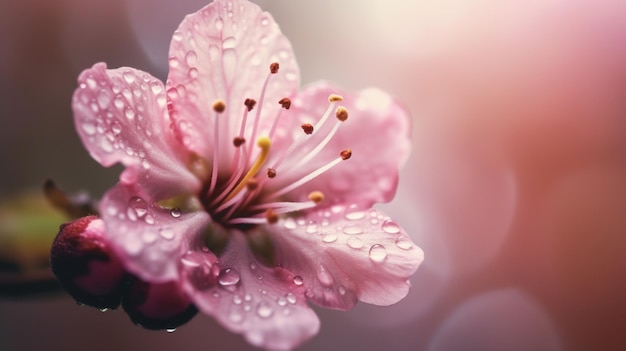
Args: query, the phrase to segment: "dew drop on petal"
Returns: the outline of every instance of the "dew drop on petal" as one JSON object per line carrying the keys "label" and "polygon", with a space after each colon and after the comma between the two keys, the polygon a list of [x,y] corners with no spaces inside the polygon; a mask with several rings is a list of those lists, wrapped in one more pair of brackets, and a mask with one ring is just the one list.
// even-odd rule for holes
{"label": "dew drop on petal", "polygon": [[130,208],[134,211],[136,215],[140,218],[144,217],[147,213],[148,207],[146,201],[139,197],[135,196],[136,197],[132,197],[129,201],[129,204]]}
{"label": "dew drop on petal", "polygon": [[[164,239],[168,240],[172,240],[175,236],[175,235],[174,231],[169,228],[161,228],[159,231],[159,235]],[[147,215],[146,220],[148,217]]]}
{"label": "dew drop on petal", "polygon": [[335,234],[329,233],[325,235],[324,235],[322,239],[323,242],[326,243],[331,243],[336,241],[337,240],[337,236]]}
{"label": "dew drop on petal", "polygon": [[400,232],[400,228],[398,224],[394,221],[389,219],[384,221],[382,225],[382,229],[385,233],[392,234],[396,234]]}
{"label": "dew drop on petal", "polygon": [[244,312],[243,314],[241,310],[235,309],[233,310],[232,310],[229,316],[229,319],[234,323],[240,323],[243,321],[244,317]]}
{"label": "dew drop on petal", "polygon": [[267,26],[269,23],[269,21],[267,17],[263,17],[261,20],[261,25],[263,26]]}
{"label": "dew drop on petal", "polygon": [[341,286],[339,286],[338,290],[339,294],[343,296],[344,295],[346,294],[346,290],[345,287]]}
{"label": "dew drop on petal", "polygon": [[293,283],[297,286],[302,286],[304,282],[303,278],[300,276],[295,276],[293,279]]}
{"label": "dew drop on petal", "polygon": [[121,133],[122,129],[122,127],[120,123],[116,121],[112,124],[111,128],[112,132],[117,135]]}
{"label": "dew drop on petal", "polygon": [[165,330],[167,331],[165,332],[172,333],[176,331],[176,328],[169,328]]}
{"label": "dew drop on petal", "polygon": [[125,110],[125,115],[129,120],[133,120],[134,119],[136,114],[134,110],[130,107]]}
{"label": "dew drop on petal", "polygon": [[195,51],[191,50],[186,54],[185,59],[187,63],[190,67],[195,67],[197,63],[197,55]]}
{"label": "dew drop on petal", "polygon": [[143,248],[143,244],[139,238],[135,236],[130,236],[126,237],[123,244],[126,251],[129,255],[134,256],[138,255],[142,250]]}
{"label": "dew drop on petal", "polygon": [[369,251],[369,256],[371,260],[378,263],[382,262],[386,259],[387,255],[387,251],[386,251],[385,247],[379,244],[372,245]]}
{"label": "dew drop on petal", "polygon": [[405,250],[409,250],[413,248],[413,244],[410,239],[405,236],[401,236],[397,238],[395,242],[398,247]]}
{"label": "dew drop on petal", "polygon": [[241,305],[243,301],[243,299],[238,295],[234,295],[233,298],[233,303],[236,305]]}
{"label": "dew drop on petal", "polygon": [[297,300],[295,295],[291,292],[286,294],[286,300],[291,304],[295,304]]}
{"label": "dew drop on petal", "polygon": [[345,227],[344,227],[343,231],[345,234],[352,235],[362,234],[363,233],[363,229],[360,226],[356,225],[349,225]]}
{"label": "dew drop on petal", "polygon": [[148,160],[147,159],[143,159],[145,160],[142,160],[142,167],[147,170],[148,168],[149,170],[151,166]]}
{"label": "dew drop on petal", "polygon": [[294,219],[290,217],[285,220],[284,223],[285,228],[290,229],[296,229],[296,223]]}
{"label": "dew drop on petal", "polygon": [[144,220],[145,220],[146,223],[151,225],[155,223],[155,219],[154,216],[150,215],[146,215]]}
{"label": "dew drop on petal", "polygon": [[230,268],[227,268],[221,271],[219,276],[218,281],[222,286],[229,286],[236,285],[240,280],[240,276],[238,272],[234,269]]}
{"label": "dew drop on petal", "polygon": [[178,42],[182,41],[183,37],[181,33],[178,30],[174,32],[173,36],[173,40]]}
{"label": "dew drop on petal", "polygon": [[317,273],[317,277],[320,282],[325,285],[331,285],[334,281],[333,277],[329,273],[324,266],[320,266]]}
{"label": "dew drop on petal", "polygon": [[114,100],[114,104],[117,108],[121,110],[124,106],[125,104],[123,98],[121,96],[117,96]]}
{"label": "dew drop on petal", "polygon": [[126,83],[130,84],[134,83],[135,79],[135,77],[133,73],[130,71],[128,70],[123,73],[123,77],[126,82]]}
{"label": "dew drop on petal", "polygon": [[284,297],[279,297],[277,300],[277,304],[280,306],[286,306],[287,304],[287,299]]}
{"label": "dew drop on petal", "polygon": [[362,241],[359,238],[355,237],[350,237],[349,239],[348,237],[347,243],[350,248],[356,249],[360,249],[364,246]]}
{"label": "dew drop on petal", "polygon": [[265,301],[262,301],[258,303],[256,310],[257,315],[262,318],[266,319],[272,316],[274,311],[272,307]]}
{"label": "dew drop on petal", "polygon": [[364,218],[366,214],[365,213],[364,211],[350,211],[352,212],[348,212],[345,214],[345,218],[349,220],[359,220]]}
{"label": "dew drop on petal", "polygon": [[222,44],[224,49],[232,49],[236,47],[237,42],[235,37],[228,37],[224,39]]}
{"label": "dew drop on petal", "polygon": [[219,31],[221,31],[223,29],[223,25],[224,23],[221,17],[218,17],[215,21],[215,28]]}
{"label": "dew drop on petal", "polygon": [[182,214],[181,210],[177,208],[174,208],[170,210],[170,215],[175,218],[179,218]]}
{"label": "dew drop on petal", "polygon": [[103,138],[99,140],[99,144],[101,149],[106,152],[112,152],[113,150],[113,146],[110,141],[104,138]]}
{"label": "dew drop on petal", "polygon": [[82,129],[86,134],[91,135],[95,134],[96,130],[96,125],[90,122],[83,122],[81,125]]}
{"label": "dew drop on petal", "polygon": [[102,90],[98,93],[97,98],[98,104],[101,109],[104,109],[108,107],[111,101],[111,98],[106,90]]}

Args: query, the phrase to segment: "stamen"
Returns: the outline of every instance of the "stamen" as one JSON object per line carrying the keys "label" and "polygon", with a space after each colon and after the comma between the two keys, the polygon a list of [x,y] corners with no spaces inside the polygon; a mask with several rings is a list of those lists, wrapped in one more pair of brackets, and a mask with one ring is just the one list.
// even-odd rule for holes
{"label": "stamen", "polygon": [[265,216],[269,224],[274,224],[278,222],[279,218],[277,214],[271,209],[269,209],[265,212]]}
{"label": "stamen", "polygon": [[214,120],[214,136],[213,159],[213,167],[212,171],[210,184],[209,189],[209,193],[212,193],[214,191],[216,184],[218,175],[219,155],[219,114],[223,113],[226,107],[224,101],[217,99],[213,104],[213,109],[216,113]]}
{"label": "stamen", "polygon": [[335,94],[330,94],[329,97],[329,102],[336,102],[343,101],[343,97],[339,95]]}
{"label": "stamen", "polygon": [[310,173],[293,183],[279,190],[268,196],[268,198],[274,198],[280,196],[289,192],[314,179],[332,168],[341,162],[350,158],[352,153],[350,149],[346,149],[340,152],[340,157],[337,158],[316,170]]}
{"label": "stamen", "polygon": [[254,107],[256,105],[256,101],[252,99],[246,98],[244,102],[244,104],[247,108],[247,111],[251,111]]}
{"label": "stamen", "polygon": [[283,109],[287,110],[290,108],[291,104],[291,100],[287,98],[283,98],[277,103],[281,104],[282,108],[281,110],[280,108],[275,118],[270,131],[269,135],[270,139],[272,139],[274,135],[276,129],[282,113]]}
{"label": "stamen", "polygon": [[233,144],[235,147],[239,147],[243,144],[245,143],[245,138],[238,136],[233,139]]}
{"label": "stamen", "polygon": [[246,185],[248,180],[255,176],[256,174],[268,158],[270,149],[271,141],[268,137],[260,137],[257,141],[257,145],[261,150],[255,162],[243,178],[237,185],[230,193],[225,200],[227,201],[231,199],[241,191]]}
{"label": "stamen", "polygon": [[314,191],[309,194],[308,198],[315,203],[318,204],[324,200],[324,195],[322,192],[318,191]]}
{"label": "stamen", "polygon": [[304,202],[279,202],[265,203],[258,205],[252,207],[251,210],[256,210],[271,209],[277,214],[282,214],[300,211],[316,207],[318,205],[313,201],[308,201]]}
{"label": "stamen", "polygon": [[337,109],[335,114],[337,118],[337,121],[333,128],[325,137],[314,149],[309,152],[294,165],[290,168],[295,169],[311,160],[314,157],[327,145],[336,133],[341,123],[342,123],[348,119],[348,112],[346,108],[340,105]]}
{"label": "stamen", "polygon": [[247,190],[251,192],[257,189],[259,185],[259,182],[254,178],[252,178],[247,181],[246,186]]}
{"label": "stamen", "polygon": [[301,127],[303,130],[305,134],[309,135],[313,133],[314,129],[313,125],[312,125],[308,123],[304,123],[306,124],[302,124]]}
{"label": "stamen", "polygon": [[277,173],[275,169],[273,168],[268,168],[267,171],[267,177],[271,179],[276,177]]}
{"label": "stamen", "polygon": [[269,67],[270,67],[270,70],[271,74],[276,74],[278,72],[279,68],[279,63],[277,62],[273,62],[275,63],[271,63]]}

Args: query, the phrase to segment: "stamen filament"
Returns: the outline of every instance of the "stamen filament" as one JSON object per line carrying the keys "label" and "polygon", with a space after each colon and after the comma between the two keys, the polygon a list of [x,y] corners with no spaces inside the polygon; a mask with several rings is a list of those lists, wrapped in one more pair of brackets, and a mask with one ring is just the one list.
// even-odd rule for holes
{"label": "stamen filament", "polygon": [[213,192],[215,188],[217,182],[218,172],[219,158],[218,160],[219,154],[219,115],[224,111],[226,106],[222,100],[216,100],[213,104],[213,110],[215,111],[214,122],[214,136],[213,159],[213,163],[211,179],[209,189],[209,194]]}
{"label": "stamen filament", "polygon": [[335,134],[339,127],[342,122],[338,120],[332,129],[328,134],[314,149],[309,152],[294,165],[290,169],[297,169],[301,165],[306,163],[318,154],[330,141]]}
{"label": "stamen filament", "polygon": [[247,182],[250,178],[254,177],[266,161],[269,155],[271,140],[267,137],[260,137],[257,141],[257,145],[261,149],[260,153],[252,166],[243,178],[239,182],[226,198],[227,202],[240,192],[245,187]]}
{"label": "stamen filament", "polygon": [[332,168],[341,162],[347,159],[343,154],[344,153],[342,150],[342,155],[339,157],[328,163],[316,170],[306,175],[295,182],[279,190],[268,196],[268,198],[273,198],[278,197],[291,191],[314,179]]}

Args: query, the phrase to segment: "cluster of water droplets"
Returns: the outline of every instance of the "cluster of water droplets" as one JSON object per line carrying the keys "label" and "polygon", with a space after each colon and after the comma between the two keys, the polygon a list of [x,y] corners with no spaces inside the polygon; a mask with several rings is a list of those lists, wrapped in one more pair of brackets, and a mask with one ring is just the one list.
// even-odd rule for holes
{"label": "cluster of water droplets", "polygon": [[[145,118],[153,119],[145,114],[154,113],[149,105],[154,102],[152,96],[161,108],[165,106],[166,102],[162,83],[145,74],[141,77],[137,76],[135,71],[126,70],[121,73],[121,79],[98,79],[90,73],[79,86],[78,97],[82,105],[90,110],[86,113],[80,113],[79,127],[89,143],[100,149],[100,154],[117,154],[128,163],[136,162],[147,170],[152,166],[146,157],[147,153],[152,147],[151,138],[159,136],[154,135],[155,129],[141,127],[146,124]],[[137,135],[131,139],[122,136],[127,128]],[[150,124],[158,123],[155,119]]]}

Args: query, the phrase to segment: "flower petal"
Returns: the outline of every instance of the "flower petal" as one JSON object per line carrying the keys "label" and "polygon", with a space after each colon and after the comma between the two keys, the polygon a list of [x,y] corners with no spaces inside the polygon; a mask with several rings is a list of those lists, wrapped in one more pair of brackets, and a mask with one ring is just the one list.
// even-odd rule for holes
{"label": "flower petal", "polygon": [[[280,108],[278,102],[281,98],[294,95],[299,85],[299,70],[290,44],[269,13],[262,11],[258,6],[247,1],[227,1],[217,0],[197,12],[186,17],[174,34],[170,48],[170,70],[167,83],[170,110],[184,142],[191,150],[208,159],[212,159],[215,113],[212,109],[213,102],[219,98],[227,104],[220,128],[222,150],[220,156],[224,162],[230,159],[233,138],[239,134],[240,123],[245,109],[244,100],[249,97],[259,102],[248,118],[249,139],[253,116],[262,109],[259,131],[267,130]],[[262,105],[259,99],[264,82],[270,73],[269,65],[274,62],[280,62],[279,72],[271,76]]]}
{"label": "flower petal", "polygon": [[319,319],[306,303],[303,286],[294,283],[294,275],[280,267],[267,267],[259,263],[251,251],[245,237],[239,232],[233,232],[233,236],[227,248],[220,258],[221,273],[216,287],[206,290],[197,289],[191,281],[185,281],[186,288],[199,310],[212,315],[230,331],[242,333],[248,341],[255,346],[276,350],[285,350],[294,348],[317,333],[319,329]]}
{"label": "flower petal", "polygon": [[[297,165],[301,158],[311,151],[336,123],[334,115],[324,129],[315,132],[311,140],[300,148],[301,156],[296,155],[284,164],[282,173],[296,179],[339,157],[341,151],[348,148],[352,150],[351,158],[339,164],[317,178],[291,192],[293,199],[303,200],[311,191],[320,191],[325,194],[332,200],[344,203],[355,203],[364,208],[371,207],[374,203],[389,202],[395,194],[397,186],[399,168],[404,164],[410,152],[410,129],[408,113],[386,93],[376,89],[368,89],[355,94],[344,93],[323,82],[305,89],[292,104],[293,112],[302,123],[315,123],[328,107],[328,98],[330,94],[341,94],[344,99],[339,104],[345,106],[349,113],[349,118],[339,126],[337,132],[327,145],[313,158],[308,162]],[[276,182],[276,188],[285,183]]]}
{"label": "flower petal", "polygon": [[206,227],[210,220],[208,214],[204,211],[189,213],[175,213],[170,210],[161,208],[136,186],[129,186],[120,184],[107,192],[101,202],[100,211],[106,226],[106,237],[128,270],[147,282],[156,283],[179,279],[178,263],[180,256],[188,250],[193,239]]}
{"label": "flower petal", "polygon": [[[96,161],[107,167],[119,162],[128,167],[121,177],[123,183],[140,182],[156,198],[165,198],[184,191],[193,191],[200,186],[198,180],[188,171],[182,161],[182,148],[178,147],[170,128],[169,116],[166,111],[163,83],[147,73],[130,68],[107,70],[105,63],[99,63],[81,73],[78,80],[79,86],[74,93],[73,100],[74,119],[77,130],[85,146]],[[165,188],[160,184],[169,184]]]}
{"label": "flower petal", "polygon": [[297,220],[290,218],[281,221],[267,230],[274,244],[275,263],[300,276],[306,289],[306,298],[320,306],[344,310],[351,308],[357,300],[378,305],[389,305],[397,302],[406,296],[410,287],[407,280],[417,269],[423,260],[423,251],[413,243],[404,230],[395,222],[376,210],[360,210],[352,206],[347,207],[336,205],[327,210],[317,211]]}

